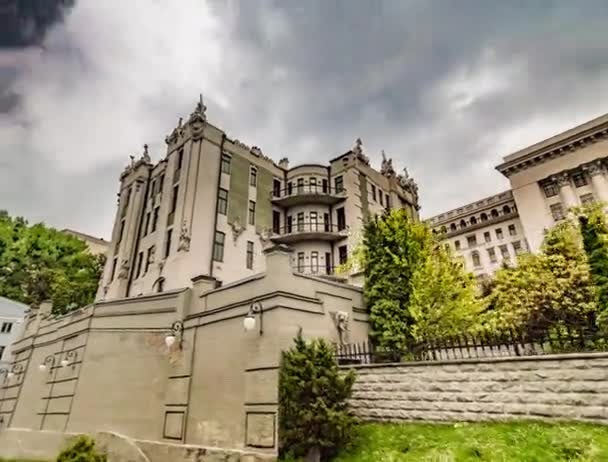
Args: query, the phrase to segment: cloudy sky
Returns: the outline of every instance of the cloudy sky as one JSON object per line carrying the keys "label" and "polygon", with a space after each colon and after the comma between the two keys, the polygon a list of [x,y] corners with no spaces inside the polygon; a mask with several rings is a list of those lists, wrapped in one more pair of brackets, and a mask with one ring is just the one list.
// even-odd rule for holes
{"label": "cloudy sky", "polygon": [[608,111],[608,49],[605,32],[608,21],[608,1],[571,1],[405,0],[241,0],[78,0],[61,21],[58,15],[17,23],[21,40],[8,40],[0,34],[0,209],[59,227],[69,227],[106,238],[110,235],[120,172],[132,154],[139,154],[147,142],[156,160],[165,154],[164,136],[173,129],[179,116],[191,113],[200,92],[204,94],[210,120],[232,136],[262,149],[276,159],[287,155],[292,163],[323,161],[349,150],[357,136],[362,138],[366,152],[377,166],[383,148],[399,169],[406,167],[419,183],[424,218],[508,188],[506,180],[493,169],[504,155]]}

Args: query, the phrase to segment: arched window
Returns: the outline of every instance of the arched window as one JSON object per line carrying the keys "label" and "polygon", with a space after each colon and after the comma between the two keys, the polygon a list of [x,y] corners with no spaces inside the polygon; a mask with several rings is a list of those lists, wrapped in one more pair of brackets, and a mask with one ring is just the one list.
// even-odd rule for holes
{"label": "arched window", "polygon": [[447,231],[447,229],[445,225],[443,226],[442,226],[440,230],[441,230],[441,233],[445,234]]}
{"label": "arched window", "polygon": [[486,213],[481,213],[480,217],[482,222],[488,220],[488,217]]}
{"label": "arched window", "polygon": [[460,227],[462,228],[466,227],[466,223],[465,220],[461,220],[460,223]]}
{"label": "arched window", "polygon": [[473,251],[471,255],[472,256],[472,260],[474,267],[477,267],[481,266],[480,256],[478,252],[477,251]]}
{"label": "arched window", "polygon": [[455,223],[452,223],[450,226],[450,230],[452,231],[456,231],[457,228]]}
{"label": "arched window", "polygon": [[491,214],[492,217],[495,218],[499,216],[499,214],[497,210],[496,209],[492,209]]}
{"label": "arched window", "polygon": [[503,214],[510,214],[511,212],[511,208],[507,205],[506,204],[503,208]]}
{"label": "arched window", "polygon": [[470,220],[470,224],[473,225],[477,224],[477,219],[475,217],[471,217]]}

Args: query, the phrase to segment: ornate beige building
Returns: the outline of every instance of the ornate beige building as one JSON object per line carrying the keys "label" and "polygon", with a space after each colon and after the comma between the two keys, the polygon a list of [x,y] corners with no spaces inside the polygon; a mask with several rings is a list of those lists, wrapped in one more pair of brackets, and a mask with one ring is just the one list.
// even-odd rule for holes
{"label": "ornate beige building", "polygon": [[141,159],[132,161],[122,174],[118,205],[108,257],[98,298],[107,299],[141,295],[189,286],[192,278],[202,275],[214,278],[222,285],[264,271],[266,265],[261,251],[270,244],[287,244],[293,249],[292,266],[301,274],[332,275],[336,266],[343,263],[359,238],[364,218],[391,207],[406,208],[413,219],[418,217],[418,199],[417,186],[407,173],[397,175],[390,160],[384,156],[380,172],[372,168],[359,139],[353,149],[323,164],[305,164],[290,168],[286,158],[276,163],[256,147],[250,147],[231,137],[207,121],[206,108],[201,100],[185,123],[180,119],[178,125],[166,139],[167,155],[159,162],[153,165],[146,146]]}
{"label": "ornate beige building", "polygon": [[608,174],[606,168],[608,157],[608,114],[607,114],[504,157],[497,169],[510,180],[511,190],[441,214],[427,220],[437,232],[444,233],[446,241],[464,258],[466,267],[477,275],[490,274],[496,270],[502,260],[512,261],[517,253],[528,250],[535,252],[539,250],[546,229],[565,218],[570,208],[596,201],[608,202]]}
{"label": "ornate beige building", "polygon": [[68,234],[81,240],[85,242],[90,252],[94,255],[104,255],[107,253],[110,243],[104,239],[95,237],[81,232],[69,229],[63,229],[61,233]]}

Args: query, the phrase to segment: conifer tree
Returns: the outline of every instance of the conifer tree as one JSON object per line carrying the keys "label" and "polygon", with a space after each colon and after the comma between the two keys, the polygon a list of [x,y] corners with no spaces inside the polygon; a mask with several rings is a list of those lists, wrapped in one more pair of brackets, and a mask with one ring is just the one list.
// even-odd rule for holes
{"label": "conifer tree", "polygon": [[282,456],[295,457],[305,457],[309,460],[313,461],[330,457],[349,443],[352,435],[355,419],[348,413],[346,400],[350,397],[355,378],[353,370],[347,373],[340,370],[336,361],[333,347],[320,338],[307,343],[299,334],[292,348],[283,354],[279,375],[279,406],[280,448]]}

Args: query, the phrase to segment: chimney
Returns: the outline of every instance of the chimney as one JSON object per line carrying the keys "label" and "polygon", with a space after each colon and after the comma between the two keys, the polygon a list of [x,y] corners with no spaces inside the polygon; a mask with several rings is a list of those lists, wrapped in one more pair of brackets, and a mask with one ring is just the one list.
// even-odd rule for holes
{"label": "chimney", "polygon": [[276,275],[281,276],[292,273],[291,260],[292,249],[284,244],[279,244],[265,249],[264,252],[266,259],[266,273],[270,275]]}

